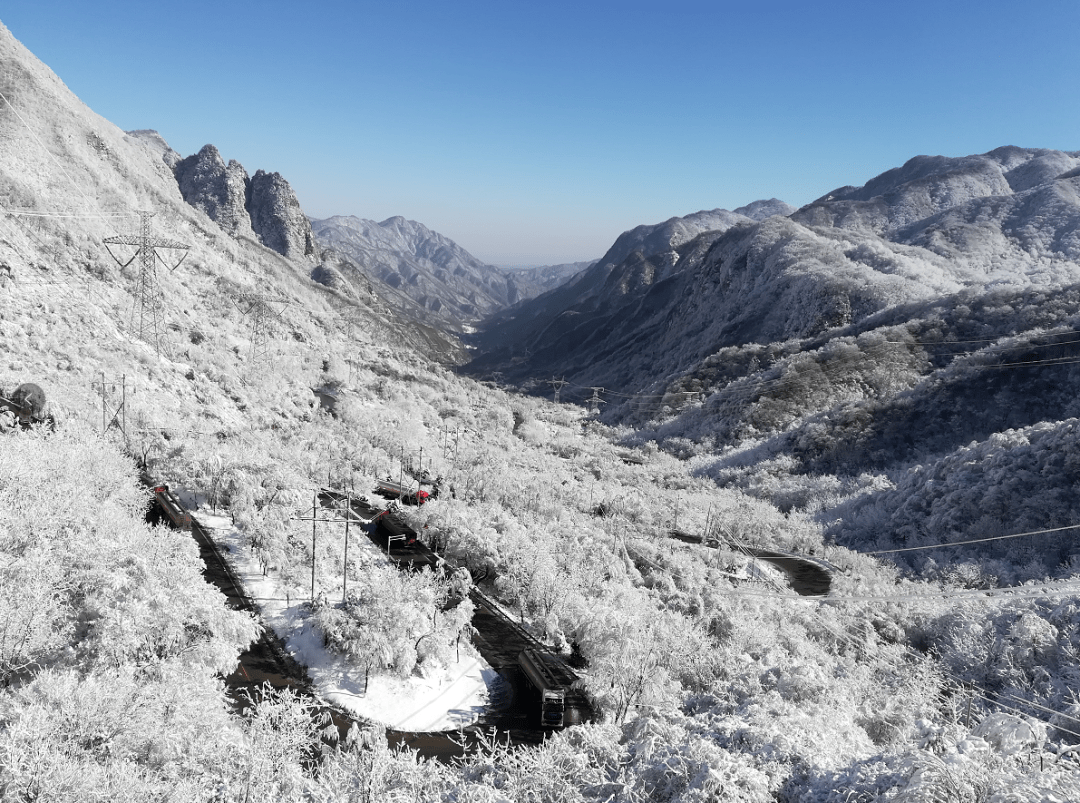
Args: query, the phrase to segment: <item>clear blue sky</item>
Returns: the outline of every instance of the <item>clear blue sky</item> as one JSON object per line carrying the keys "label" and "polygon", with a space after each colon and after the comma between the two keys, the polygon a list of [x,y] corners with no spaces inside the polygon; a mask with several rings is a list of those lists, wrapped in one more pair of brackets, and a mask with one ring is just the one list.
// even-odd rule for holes
{"label": "clear blue sky", "polygon": [[605,0],[407,2],[230,0],[171,3],[68,0],[12,0],[0,12],[0,20],[94,110],[124,129],[155,128],[185,157],[210,142],[249,170],[278,171],[292,184],[306,213],[315,217],[348,214],[379,220],[401,214],[447,235],[480,258],[498,264],[542,264],[598,258],[624,229],[704,209],[737,207],[756,199],[778,197],[798,207],[844,184],[860,184],[918,154],[968,155],[1004,145],[1080,150],[1080,106],[1077,102],[1078,0],[910,0],[906,2],[729,2]]}

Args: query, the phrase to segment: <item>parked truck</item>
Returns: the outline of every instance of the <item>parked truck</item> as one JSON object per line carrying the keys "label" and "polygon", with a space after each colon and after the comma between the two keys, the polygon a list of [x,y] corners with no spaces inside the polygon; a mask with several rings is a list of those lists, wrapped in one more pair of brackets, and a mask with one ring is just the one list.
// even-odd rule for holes
{"label": "parked truck", "polygon": [[560,728],[567,724],[566,700],[568,687],[567,678],[554,657],[540,650],[530,648],[524,650],[519,654],[518,663],[528,680],[539,693],[540,699],[540,718],[542,727]]}
{"label": "parked truck", "polygon": [[377,481],[374,493],[388,499],[399,499],[403,504],[416,505],[421,505],[437,494],[422,489],[419,485],[415,488],[409,483],[401,483],[388,479]]}

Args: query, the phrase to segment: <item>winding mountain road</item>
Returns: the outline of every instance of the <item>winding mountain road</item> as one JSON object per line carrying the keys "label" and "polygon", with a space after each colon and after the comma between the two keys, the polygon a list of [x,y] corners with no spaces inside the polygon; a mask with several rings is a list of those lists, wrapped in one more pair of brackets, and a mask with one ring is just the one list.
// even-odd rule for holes
{"label": "winding mountain road", "polygon": [[[512,622],[477,590],[471,594],[475,607],[473,624],[477,632],[475,643],[487,662],[501,675],[488,706],[475,724],[451,732],[412,732],[386,728],[387,743],[417,751],[421,756],[447,762],[464,755],[472,745],[485,740],[484,733],[492,730],[511,743],[520,745],[539,744],[551,732],[539,727],[539,717],[529,702],[531,688],[517,664],[517,654],[527,646],[535,646],[535,640]],[[263,623],[258,639],[239,655],[237,669],[225,680],[229,696],[238,711],[245,709],[254,694],[266,685],[275,690],[290,690],[309,700],[330,717],[342,741],[354,726],[365,732],[376,727],[324,702],[314,689],[304,667],[291,657],[278,636]],[[199,546],[204,578],[225,594],[229,607],[259,616],[259,611],[208,530],[194,517],[186,516],[193,537]],[[418,569],[437,566],[439,557],[421,543],[405,548],[396,542],[389,544],[370,521],[373,515],[364,517],[369,524],[364,531],[403,568]],[[172,522],[159,499],[155,499],[147,515],[148,520]]]}
{"label": "winding mountain road", "polygon": [[771,563],[787,575],[793,590],[804,596],[823,596],[828,594],[831,588],[831,577],[835,568],[826,562],[812,557],[755,548],[727,542],[708,540],[701,536],[673,530],[669,536],[685,543],[697,544],[718,548],[723,544],[733,550]]}

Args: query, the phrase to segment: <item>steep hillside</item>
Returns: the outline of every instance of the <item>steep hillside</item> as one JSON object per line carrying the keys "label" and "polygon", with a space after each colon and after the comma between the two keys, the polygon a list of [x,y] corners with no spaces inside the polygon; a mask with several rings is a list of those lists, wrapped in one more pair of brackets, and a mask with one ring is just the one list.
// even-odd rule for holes
{"label": "steep hillside", "polygon": [[642,225],[621,235],[601,259],[559,287],[487,320],[474,340],[481,353],[467,369],[477,374],[499,370],[515,381],[555,372],[574,376],[579,364],[601,362],[593,349],[611,323],[625,318],[636,305],[657,303],[644,298],[682,268],[680,248],[703,233],[717,233],[776,214],[788,214],[793,208],[775,199],[749,205],[733,212],[718,209],[670,219],[658,225]]}
{"label": "steep hillside", "polygon": [[[344,338],[351,332],[358,353],[381,344],[414,345],[429,354],[453,348],[446,337],[388,314],[385,303],[369,294],[343,295],[309,279],[313,263],[286,246],[291,259],[251,238],[237,238],[185,200],[168,162],[168,146],[158,138],[128,135],[81,104],[52,72],[29,53],[4,29],[0,43],[0,134],[6,143],[0,159],[0,277],[6,297],[0,327],[8,356],[2,381],[4,387],[28,380],[49,388],[54,405],[83,413],[102,394],[92,386],[105,367],[110,383],[125,371],[139,389],[131,404],[144,410],[150,424],[194,418],[214,427],[237,426],[251,406],[245,397],[265,391],[289,405],[310,406],[310,385],[320,383],[330,335]],[[189,247],[181,267],[171,271],[159,262],[153,271],[157,292],[138,293],[141,258],[133,258],[138,246],[105,246],[110,237],[139,243],[142,209],[152,213],[150,237]],[[138,316],[154,309],[153,296],[161,298],[158,326],[164,354],[138,339]],[[266,316],[252,315],[251,296],[274,302]],[[272,219],[281,191],[270,188],[264,220]],[[183,251],[159,250],[170,268]],[[268,407],[254,415],[272,417]]]}
{"label": "steep hillside", "polygon": [[576,262],[556,265],[550,265],[535,267],[515,269],[511,271],[515,281],[523,285],[523,300],[529,299],[560,286],[574,276],[595,264],[594,262]]}

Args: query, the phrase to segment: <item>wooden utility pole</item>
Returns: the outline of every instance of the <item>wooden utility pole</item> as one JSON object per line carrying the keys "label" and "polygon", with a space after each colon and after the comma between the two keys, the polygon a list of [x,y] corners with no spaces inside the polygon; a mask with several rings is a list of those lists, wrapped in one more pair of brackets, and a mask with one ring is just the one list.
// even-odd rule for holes
{"label": "wooden utility pole", "polygon": [[348,557],[349,539],[349,528],[351,517],[351,489],[347,494],[347,499],[345,521],[345,540],[343,564],[343,590],[342,603],[346,603],[347,591]]}
{"label": "wooden utility pole", "polygon": [[315,589],[316,549],[316,534],[317,512],[317,490],[313,495],[312,528],[312,549],[311,572],[311,602],[314,603],[315,597]]}
{"label": "wooden utility pole", "polygon": [[[100,382],[102,406],[102,431],[103,435],[112,425],[117,426],[126,440],[126,374],[122,376],[120,384],[121,396],[120,404],[110,413],[108,398],[110,383],[107,383],[104,372],[102,372]],[[115,394],[117,383],[113,382],[110,387]]]}
{"label": "wooden utility pole", "polygon": [[331,518],[319,519],[318,514],[318,490],[313,493],[313,502],[312,513],[311,517],[293,516],[290,520],[299,521],[312,521],[312,552],[310,590],[311,600],[314,604],[316,588],[316,569],[317,523],[321,522],[328,523],[346,523],[346,561],[347,555],[349,512],[347,511],[345,519]]}

